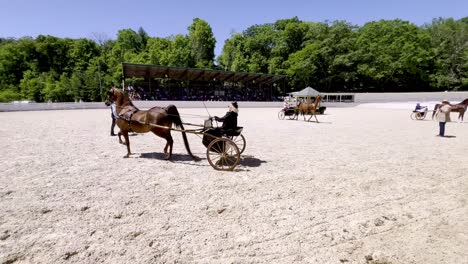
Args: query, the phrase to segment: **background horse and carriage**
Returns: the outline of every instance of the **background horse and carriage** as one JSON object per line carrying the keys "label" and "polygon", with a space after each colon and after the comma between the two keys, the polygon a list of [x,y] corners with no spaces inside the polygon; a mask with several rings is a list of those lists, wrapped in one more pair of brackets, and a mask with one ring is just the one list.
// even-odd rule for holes
{"label": "background horse and carriage", "polygon": [[[432,112],[432,114],[431,116],[433,120],[441,104],[435,104],[434,109],[430,111],[428,106],[422,106],[418,103],[415,108],[410,115],[410,118],[414,120],[424,120],[426,117],[428,113]],[[467,111],[468,105],[468,98],[458,103],[454,104],[450,104],[451,110],[451,112],[455,112],[459,113],[458,118],[458,122],[463,122],[465,112]]]}
{"label": "background horse and carriage", "polygon": [[313,115],[318,123],[318,120],[315,114],[324,114],[326,107],[321,105],[322,97],[319,92],[314,89],[310,87],[308,87],[298,92],[291,93],[286,97],[284,99],[284,103],[283,108],[278,113],[278,118],[282,120],[287,116],[290,119],[298,119],[299,115],[301,115],[305,118],[306,115],[310,115],[308,120],[309,122]]}

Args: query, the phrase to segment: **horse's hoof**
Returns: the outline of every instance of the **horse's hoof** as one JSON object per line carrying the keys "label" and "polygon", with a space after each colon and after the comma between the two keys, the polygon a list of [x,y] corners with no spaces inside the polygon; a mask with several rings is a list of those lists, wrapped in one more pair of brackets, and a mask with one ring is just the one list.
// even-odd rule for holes
{"label": "horse's hoof", "polygon": [[193,156],[193,160],[197,162],[202,160],[200,159],[202,158],[196,157],[198,156]]}

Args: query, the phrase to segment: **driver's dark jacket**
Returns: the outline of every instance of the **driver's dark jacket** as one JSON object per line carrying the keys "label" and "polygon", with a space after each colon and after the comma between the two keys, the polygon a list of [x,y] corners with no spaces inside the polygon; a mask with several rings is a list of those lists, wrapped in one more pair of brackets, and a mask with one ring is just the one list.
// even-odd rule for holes
{"label": "driver's dark jacket", "polygon": [[225,116],[221,117],[215,117],[216,120],[222,122],[223,122],[221,129],[226,130],[224,131],[237,128],[237,118],[238,114],[236,112],[232,112],[230,111],[226,113]]}

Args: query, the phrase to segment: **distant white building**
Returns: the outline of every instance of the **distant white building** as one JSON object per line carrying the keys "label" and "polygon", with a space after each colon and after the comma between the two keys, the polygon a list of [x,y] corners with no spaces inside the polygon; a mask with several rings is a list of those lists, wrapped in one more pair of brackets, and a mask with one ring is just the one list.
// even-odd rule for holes
{"label": "distant white building", "polygon": [[319,95],[322,96],[322,102],[332,102],[347,103],[351,103],[355,101],[355,94],[353,93],[321,93],[311,87],[307,87],[301,91],[289,93],[289,96],[292,97],[301,99],[305,99],[308,102],[312,102],[315,97]]}

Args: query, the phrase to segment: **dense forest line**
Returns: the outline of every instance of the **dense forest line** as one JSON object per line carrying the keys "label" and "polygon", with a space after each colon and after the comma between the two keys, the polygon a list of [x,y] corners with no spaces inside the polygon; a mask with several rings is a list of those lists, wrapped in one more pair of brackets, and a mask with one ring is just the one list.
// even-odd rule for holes
{"label": "dense forest line", "polygon": [[91,39],[72,39],[41,35],[36,38],[26,37],[17,39],[0,38],[0,103],[15,100],[52,101],[102,101],[102,90],[122,82],[121,62],[227,70],[231,71],[280,74],[289,76],[287,91],[301,89],[306,86],[311,86],[325,92],[391,92],[434,91],[449,90],[468,90],[468,16],[459,20],[438,18],[420,27],[403,20],[384,20],[369,22],[359,27],[343,21],[327,22],[304,22],[295,17],[266,24],[251,26],[241,33],[235,33],[225,43],[221,54],[215,59],[214,49],[216,43],[210,24],[196,17],[188,28],[188,34],[165,37],[150,37],[142,27],[137,31],[126,29],[118,31],[116,40],[111,40],[97,34]]}

